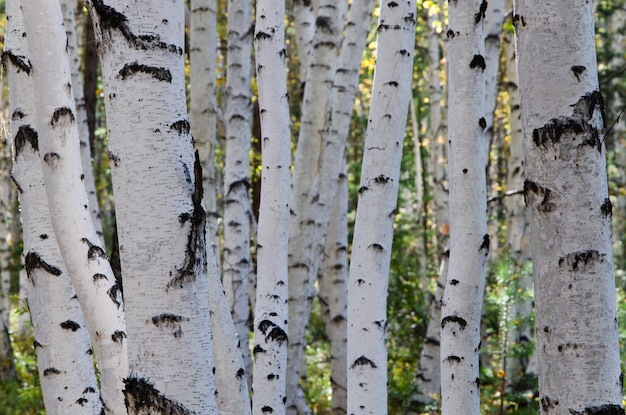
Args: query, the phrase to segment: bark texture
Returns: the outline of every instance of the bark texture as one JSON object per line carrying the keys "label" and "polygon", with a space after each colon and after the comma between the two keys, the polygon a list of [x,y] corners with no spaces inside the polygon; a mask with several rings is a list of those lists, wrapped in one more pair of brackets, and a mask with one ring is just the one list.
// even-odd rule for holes
{"label": "bark texture", "polygon": [[385,343],[387,327],[386,298],[394,219],[397,209],[397,196],[401,156],[411,90],[415,21],[415,2],[381,1],[378,29],[377,63],[375,71],[369,120],[366,134],[357,212],[354,234],[348,286],[348,338],[347,355],[348,367],[348,414],[383,414],[387,412],[387,352]]}
{"label": "bark texture", "polygon": [[[127,360],[126,329],[122,300],[111,269],[88,211],[88,201],[83,182],[75,104],[73,97],[69,62],[66,50],[66,36],[63,30],[60,5],[56,1],[29,2],[21,2],[31,62],[23,61],[22,71],[32,71],[37,114],[35,130],[39,137],[38,144],[42,160],[42,165],[45,188],[52,223],[62,255],[85,317],[96,356],[100,375],[103,407],[106,413],[125,414],[122,379],[128,374]],[[61,326],[70,330],[77,329],[78,323],[64,322]]]}
{"label": "bark texture", "polygon": [[450,261],[441,312],[441,373],[442,415],[462,414],[475,415],[480,414],[479,389],[479,372],[480,326],[487,257],[490,239],[487,233],[486,214],[485,139],[484,96],[485,92],[483,73],[485,66],[482,26],[487,2],[476,0],[449,3],[449,23],[447,32],[449,69],[448,156],[450,219]]}
{"label": "bark texture", "polygon": [[286,394],[288,327],[288,263],[287,259],[289,232],[289,216],[291,192],[290,165],[291,161],[290,142],[291,131],[286,79],[284,9],[284,1],[258,0],[256,5],[255,50],[261,132],[262,158],[261,194],[257,243],[257,289],[254,328],[254,342],[253,413],[257,415],[276,414],[286,414]]}
{"label": "bark texture", "polygon": [[125,392],[129,413],[163,414],[171,412],[217,414],[211,336],[211,318],[209,309],[205,231],[206,215],[203,205],[202,169],[198,153],[194,156],[186,105],[184,78],[184,2],[167,0],[133,4],[121,1],[109,2],[94,0],[89,4],[95,26],[105,91],[105,105],[109,135],[109,154],[116,206],[116,215],[128,326],[129,362],[132,375],[126,379]]}
{"label": "bark texture", "polygon": [[604,103],[599,93],[594,32],[593,3],[560,1],[538,2],[519,0],[515,3],[514,19],[524,138],[526,178],[524,185],[524,195],[531,222],[530,233],[535,290],[537,351],[538,355],[540,409],[542,414],[582,414],[601,413],[622,414],[622,376],[620,372],[611,232],[612,205],[608,195],[604,139]]}

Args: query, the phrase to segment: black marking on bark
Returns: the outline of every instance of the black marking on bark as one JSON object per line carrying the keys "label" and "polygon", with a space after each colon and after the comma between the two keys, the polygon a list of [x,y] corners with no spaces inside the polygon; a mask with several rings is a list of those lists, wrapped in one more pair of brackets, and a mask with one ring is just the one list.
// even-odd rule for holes
{"label": "black marking on bark", "polygon": [[202,205],[203,196],[202,177],[202,169],[199,157],[199,153],[196,149],[195,155],[194,168],[194,185],[192,195],[193,211],[190,213],[182,213],[179,217],[182,226],[189,220],[190,225],[185,252],[185,258],[182,266],[177,269],[177,275],[167,284],[167,288],[174,287],[182,288],[186,283],[195,281],[198,267],[206,267],[206,259],[204,252],[206,249],[206,240],[205,229],[206,213]]}
{"label": "black marking on bark", "polygon": [[246,178],[232,182],[229,186],[226,195],[227,196],[232,192],[234,192],[240,189],[244,191],[245,191],[249,190],[250,186],[249,180]]}
{"label": "black marking on bark", "polygon": [[393,8],[398,7],[398,3],[394,1],[392,1],[387,4],[387,5],[389,8]]}
{"label": "black marking on bark", "polygon": [[11,174],[10,177],[11,181],[13,182],[16,187],[18,191],[18,193],[23,194],[24,190],[23,189],[18,182],[13,174]]}
{"label": "black marking on bark", "polygon": [[455,33],[453,30],[449,29],[446,34],[447,38],[450,39],[455,37],[458,33],[459,32]]}
{"label": "black marking on bark", "polygon": [[390,181],[392,181],[394,180],[384,175],[380,175],[374,179],[374,182],[378,184],[385,184]]}
{"label": "black marking on bark", "polygon": [[60,323],[61,328],[65,329],[66,330],[71,330],[72,332],[76,332],[77,330],[81,328],[81,326],[77,323],[75,321],[69,320],[63,321],[65,322]]}
{"label": "black marking on bark", "polygon": [[377,252],[383,252],[384,250],[383,246],[377,243],[373,243],[369,245],[368,248],[371,248]]}
{"label": "black marking on bark", "polygon": [[470,69],[480,68],[482,72],[486,69],[486,65],[485,60],[483,56],[479,54],[475,54],[473,58],[469,65]]}
{"label": "black marking on bark", "polygon": [[101,279],[107,280],[108,282],[108,277],[106,275],[99,273],[95,273],[97,274],[94,274],[92,278],[93,278],[93,282],[95,282]]}
{"label": "black marking on bark", "polygon": [[584,72],[586,71],[586,67],[581,65],[575,65],[570,68],[572,72],[578,81],[580,82],[580,75]]}
{"label": "black marking on bark", "polygon": [[339,324],[347,319],[342,315],[337,315],[331,319],[331,322],[334,324]]}
{"label": "black marking on bark", "polygon": [[586,265],[592,262],[600,261],[604,261],[605,254],[601,254],[596,250],[588,250],[586,251],[582,251],[571,253],[564,257],[559,258],[559,266],[565,264],[570,272],[575,272],[580,270],[584,272]]}
{"label": "black marking on bark", "polygon": [[177,131],[179,135],[183,135],[189,134],[190,130],[190,125],[188,121],[189,120],[183,119],[177,121],[170,125],[170,129]]}
{"label": "black marking on bark", "polygon": [[369,187],[365,186],[361,186],[358,191],[359,194],[361,194],[368,190],[370,190]]}
{"label": "black marking on bark", "polygon": [[467,174],[468,170],[469,169],[465,168],[461,171],[465,174]]}
{"label": "black marking on bark", "polygon": [[545,396],[540,399],[541,406],[544,412],[547,412],[559,405],[559,401],[557,400],[552,400],[549,396]]}
{"label": "black marking on bark", "polygon": [[273,413],[274,411],[272,407],[268,406],[263,406],[262,409],[262,413]]}
{"label": "black marking on bark", "polygon": [[552,200],[552,191],[549,189],[541,186],[534,182],[527,179],[524,183],[524,196],[525,204],[528,208],[532,200],[532,194],[542,196],[542,200],[538,203],[537,209],[539,212],[546,213],[552,212],[556,208],[556,204]]}
{"label": "black marking on bark", "polygon": [[384,30],[388,30],[390,27],[389,25],[381,24],[377,27],[377,33],[379,33]]}
{"label": "black marking on bark", "polygon": [[402,49],[397,52],[403,56],[410,56],[410,52],[404,49]]}
{"label": "black marking on bark", "polygon": [[415,25],[416,23],[415,17],[414,13],[408,13],[407,15],[403,17],[403,20],[407,23],[409,23]]}
{"label": "black marking on bark", "polygon": [[3,65],[6,69],[6,62],[7,58],[18,70],[24,71],[28,75],[30,75],[32,70],[32,64],[25,56],[13,54],[11,50],[7,50],[2,53],[2,59]]}
{"label": "black marking on bark", "polygon": [[103,34],[108,34],[110,38],[110,32],[114,30],[118,30],[131,46],[139,50],[158,49],[165,50],[182,56],[183,51],[181,47],[163,42],[158,35],[143,35],[137,36],[130,30],[126,16],[109,6],[104,4],[103,0],[95,0],[91,2],[95,11],[99,18]]}
{"label": "black marking on bark", "polygon": [[245,370],[243,368],[239,368],[236,374],[236,378],[240,380],[241,379],[242,379],[245,374]]}
{"label": "black marking on bark", "polygon": [[142,64],[140,64],[136,61],[132,63],[124,65],[124,67],[118,72],[118,76],[123,80],[138,73],[142,73],[150,75],[156,80],[171,83],[172,79],[171,72],[167,68],[151,66]]}
{"label": "black marking on bark", "polygon": [[323,32],[330,34],[334,33],[333,32],[331,24],[331,18],[324,16],[318,16],[315,22],[315,24],[316,28]]}
{"label": "black marking on bark", "polygon": [[60,107],[62,108],[57,108],[54,112],[50,122],[50,126],[54,126],[59,123],[59,121],[63,118],[67,118],[70,122],[74,122],[75,121],[75,117],[72,110],[68,107]]}
{"label": "black marking on bark", "polygon": [[357,367],[358,366],[369,365],[373,368],[377,368],[377,366],[373,361],[369,359],[364,356],[360,356],[360,357],[356,359],[350,368],[353,369]]}
{"label": "black marking on bark", "polygon": [[450,282],[451,285],[456,286],[458,283],[459,285],[459,280],[455,279],[451,279]]}
{"label": "black marking on bark", "polygon": [[447,316],[443,318],[442,317],[441,327],[444,328],[447,323],[457,323],[462,331],[463,330],[464,330],[467,325],[467,321],[464,319],[460,317],[456,316]]}
{"label": "black marking on bark", "polygon": [[445,361],[459,363],[463,360],[458,356],[454,355],[449,355],[443,360]]}
{"label": "black marking on bark", "polygon": [[273,36],[265,32],[261,32],[261,31],[255,35],[255,39],[258,40],[265,40],[273,38],[271,37]]}
{"label": "black marking on bark", "polygon": [[278,375],[271,373],[267,375],[267,379],[270,380],[279,379],[279,375]]}
{"label": "black marking on bark", "polygon": [[33,251],[29,251],[24,260],[24,267],[28,277],[34,284],[34,280],[32,278],[32,274],[35,269],[42,269],[52,275],[56,276],[60,276],[62,272],[60,269],[44,261],[37,253]]}
{"label": "black marking on bark", "polygon": [[600,208],[601,212],[604,217],[612,217],[612,203],[609,198],[605,198]]}
{"label": "black marking on bark", "polygon": [[44,346],[36,340],[34,340],[33,343],[33,348],[35,349],[39,348],[43,348]]}
{"label": "black marking on bark", "polygon": [[123,340],[123,339],[127,337],[126,333],[124,331],[116,330],[112,335],[111,337],[113,341],[118,343],[122,344]]}
{"label": "black marking on bark", "polygon": [[480,118],[478,123],[481,128],[484,129],[488,126],[487,125],[486,121],[484,117],[482,117]]}
{"label": "black marking on bark", "polygon": [[261,346],[257,344],[257,345],[254,346],[253,350],[253,354],[256,355],[258,353],[266,353],[266,350],[261,347]]}
{"label": "black marking on bark", "polygon": [[86,352],[87,355],[93,355],[93,351],[92,348],[89,348]]}
{"label": "black marking on bark", "polygon": [[168,313],[162,313],[164,314],[157,315],[152,317],[151,320],[154,325],[158,327],[172,326],[176,323],[184,321],[189,321],[189,319],[182,316]]}
{"label": "black marking on bark", "polygon": [[288,342],[288,336],[286,332],[278,326],[274,326],[266,337],[265,339],[266,341],[271,340],[276,341],[280,346],[284,342]]}
{"label": "black marking on bark", "polygon": [[123,391],[125,398],[125,405],[128,410],[134,413],[159,413],[171,415],[191,415],[192,413],[180,403],[166,397],[157,390],[151,382],[139,377],[132,376],[124,380],[125,387]]}
{"label": "black marking on bark", "polygon": [[518,25],[520,23],[523,25],[521,26],[526,26],[526,24],[524,16],[516,14],[514,14],[512,18],[512,23],[516,30],[519,30]]}
{"label": "black marking on bark", "polygon": [[38,144],[38,134],[33,128],[28,125],[21,125],[19,128],[14,140],[15,144],[15,157],[18,157],[28,142],[33,152],[39,151]]}
{"label": "black marking on bark", "polygon": [[477,26],[480,22],[482,18],[483,20],[485,17],[485,13],[487,9],[487,1],[483,0],[480,6],[479,11],[479,12],[475,14],[475,23]]}
{"label": "black marking on bark", "polygon": [[90,387],[85,388],[82,393],[84,394],[89,393],[96,393],[96,390],[94,388],[90,386]]}
{"label": "black marking on bark", "polygon": [[425,342],[425,344],[440,345],[440,340],[436,338],[432,337],[426,337]]}
{"label": "black marking on bark", "polygon": [[561,116],[552,119],[542,127],[533,130],[533,141],[536,147],[541,147],[540,146],[545,148],[548,142],[555,144],[559,142],[563,134],[569,133],[580,134],[584,132],[585,128],[581,120],[573,117],[565,116]]}
{"label": "black marking on bark", "polygon": [[117,167],[120,160],[118,156],[114,153],[110,151],[108,151],[108,159],[113,162],[114,166]]}
{"label": "black marking on bark", "polygon": [[75,402],[81,406],[85,406],[83,405],[88,402],[88,399],[82,397],[80,398]]}
{"label": "black marking on bark", "polygon": [[606,405],[592,406],[585,407],[584,411],[576,411],[572,409],[568,409],[571,415],[624,415],[625,413],[624,409],[620,405],[612,404],[604,404]]}
{"label": "black marking on bark", "polygon": [[57,369],[53,367],[49,367],[51,368],[46,368],[43,372],[43,376],[47,376],[55,374],[60,374],[61,372]]}
{"label": "black marking on bark", "polygon": [[88,251],[87,256],[88,260],[94,260],[100,258],[107,260],[108,259],[106,254],[103,248],[92,243],[86,238],[83,238],[80,240],[88,245]]}
{"label": "black marking on bark", "polygon": [[398,87],[399,83],[395,81],[391,81],[384,84],[387,85],[394,87]]}
{"label": "black marking on bark", "polygon": [[121,303],[118,299],[119,288],[117,284],[114,284],[107,292],[107,293],[113,302],[115,303],[118,308],[120,307]]}
{"label": "black marking on bark", "polygon": [[61,157],[58,153],[52,152],[50,152],[44,155],[44,162],[50,166],[50,168],[56,168],[58,161]]}
{"label": "black marking on bark", "polygon": [[11,116],[12,121],[16,121],[25,117],[27,115],[19,108],[15,110],[14,111]]}
{"label": "black marking on bark", "polygon": [[484,250],[485,255],[488,254],[490,245],[490,238],[488,234],[485,234],[483,237],[481,244],[479,248],[479,251]]}

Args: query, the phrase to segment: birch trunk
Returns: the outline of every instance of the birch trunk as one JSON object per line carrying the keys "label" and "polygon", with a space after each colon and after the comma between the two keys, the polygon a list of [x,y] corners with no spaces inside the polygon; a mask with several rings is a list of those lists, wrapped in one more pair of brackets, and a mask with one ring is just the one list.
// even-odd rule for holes
{"label": "birch trunk", "polygon": [[70,63],[73,91],[76,108],[76,114],[79,133],[81,160],[84,177],[83,181],[88,195],[90,215],[100,239],[101,243],[104,243],[103,231],[94,178],[92,164],[90,138],[81,68],[81,63],[78,51],[78,46],[76,29],[75,8],[74,0],[61,0],[60,2],[63,15],[63,21],[68,43],[68,51]]}
{"label": "birch trunk", "polygon": [[250,275],[253,271],[250,250],[250,225],[252,218],[249,190],[250,152],[252,116],[251,89],[251,59],[253,32],[252,27],[252,2],[248,0],[229,0],[228,5],[228,42],[226,96],[226,149],[224,175],[224,246],[223,281],[240,342],[247,373],[251,373],[252,365],[249,350],[249,319],[250,311],[248,286]]}
{"label": "birch trunk", "polygon": [[72,93],[69,62],[66,50],[66,37],[63,29],[60,5],[54,1],[30,2],[21,2],[31,62],[20,69],[28,73],[32,72],[37,114],[35,130],[41,138],[38,143],[42,161],[46,194],[55,234],[64,260],[86,319],[97,360],[101,383],[103,408],[108,414],[126,414],[123,401],[123,380],[128,374],[126,336],[126,328],[121,296],[88,211],[88,202],[83,183],[75,105]]}
{"label": "birch trunk", "polygon": [[255,45],[256,69],[261,130],[262,160],[261,194],[257,243],[257,289],[254,328],[254,338],[253,415],[263,415],[269,413],[281,415],[286,413],[286,406],[288,290],[288,266],[289,218],[291,191],[290,165],[291,161],[290,140],[290,121],[286,79],[284,11],[284,1],[258,0],[256,6]]}
{"label": "birch trunk", "polygon": [[209,311],[205,232],[206,214],[203,205],[202,170],[198,154],[194,157],[189,123],[187,119],[184,77],[184,5],[182,1],[163,0],[131,5],[122,1],[104,3],[100,0],[89,2],[95,25],[104,83],[106,112],[109,135],[109,154],[116,206],[116,215],[128,326],[129,361],[132,375],[126,380],[125,392],[130,413],[217,413],[211,337],[211,317]]}
{"label": "birch trunk", "polygon": [[599,91],[595,48],[593,2],[574,4],[566,1],[540,2],[519,0],[515,3],[514,22],[517,38],[516,44],[524,137],[526,178],[524,185],[524,195],[530,218],[530,234],[535,288],[536,328],[539,371],[539,397],[542,414],[578,414],[607,413],[622,414],[622,376],[620,372],[618,335],[611,235],[612,206],[608,195],[604,140],[604,105]]}
{"label": "birch trunk", "polygon": [[387,326],[386,298],[394,219],[397,208],[397,196],[401,157],[411,89],[416,6],[414,2],[381,1],[378,31],[377,61],[375,72],[369,121],[366,134],[357,212],[354,234],[348,286],[348,414],[387,414],[387,352],[385,343]]}
{"label": "birch trunk", "polygon": [[312,0],[295,0],[293,3],[294,25],[296,36],[296,47],[297,45],[300,73],[300,79],[302,83],[302,88],[304,88],[307,74],[309,67],[312,51],[312,44],[315,31],[315,21],[316,13],[315,13]]}
{"label": "birch trunk", "polygon": [[450,260],[441,313],[441,367],[442,415],[463,414],[480,414],[479,389],[479,371],[480,323],[489,240],[486,223],[485,135],[486,122],[484,116],[484,84],[483,73],[485,66],[482,27],[486,4],[483,0],[449,3],[447,36],[449,40],[448,55],[449,60],[448,165],[450,188]]}
{"label": "birch trunk", "polygon": [[348,191],[347,178],[344,159],[342,171],[338,178],[337,188],[332,207],[326,240],[323,261],[318,278],[319,290],[319,298],[323,314],[325,326],[325,331],[330,343],[331,361],[331,370],[330,377],[332,389],[332,415],[347,415],[347,289],[348,267],[348,223],[347,219],[348,201]]}
{"label": "birch trunk", "polygon": [[94,368],[89,334],[76,294],[59,249],[53,228],[46,199],[39,150],[38,134],[34,127],[36,123],[35,97],[32,73],[29,67],[29,54],[19,2],[11,1],[7,3],[7,33],[5,45],[5,62],[9,84],[12,142],[15,159],[12,177],[19,188],[26,271],[28,275],[27,296],[35,340],[34,345],[37,356],[38,368],[46,411],[51,414],[68,414],[101,413],[102,405]]}
{"label": "birch trunk", "polygon": [[[218,222],[219,214],[217,203],[217,180],[214,163],[215,149],[217,145],[216,133],[218,106],[216,99],[217,94],[216,85],[217,61],[217,2],[213,0],[191,0],[190,34],[189,38],[190,48],[188,52],[190,64],[189,82],[191,87],[189,89],[191,135],[199,152],[203,174],[202,181],[204,192],[204,203],[207,214],[208,231],[210,236],[207,240],[217,247],[220,245],[219,228]],[[216,258],[219,270],[221,266],[221,258],[218,254]]]}

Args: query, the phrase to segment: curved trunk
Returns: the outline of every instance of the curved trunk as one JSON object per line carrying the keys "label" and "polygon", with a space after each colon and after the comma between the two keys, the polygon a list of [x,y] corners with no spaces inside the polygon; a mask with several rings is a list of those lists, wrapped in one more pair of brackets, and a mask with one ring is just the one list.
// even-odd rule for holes
{"label": "curved trunk", "polygon": [[368,127],[366,134],[359,194],[359,200],[354,231],[352,257],[350,266],[348,296],[348,343],[347,350],[348,372],[348,414],[387,414],[387,352],[385,343],[387,326],[386,299],[394,220],[397,209],[397,197],[401,155],[410,98],[413,61],[416,2],[381,1],[378,31],[377,57]]}
{"label": "curved trunk", "polygon": [[450,189],[450,261],[441,312],[441,363],[442,415],[462,414],[480,414],[479,389],[479,354],[481,314],[489,240],[486,222],[486,204],[485,149],[484,87],[483,72],[485,68],[482,22],[486,5],[486,1],[474,0],[449,3],[448,48],[449,71],[448,150],[448,165]]}
{"label": "curved trunk", "polygon": [[530,219],[530,232],[535,290],[537,349],[539,369],[539,396],[542,414],[573,414],[606,413],[622,414],[622,377],[620,370],[611,231],[612,206],[608,195],[604,140],[604,110],[602,97],[599,91],[595,47],[593,2],[539,2],[518,0],[515,5],[514,22],[517,38],[516,44],[524,137],[526,179],[524,183],[524,196]]}
{"label": "curved trunk", "polygon": [[205,239],[206,214],[203,205],[202,170],[197,152],[194,158],[190,127],[187,117],[184,78],[184,2],[168,0],[130,4],[121,0],[105,4],[100,0],[92,0],[90,8],[96,29],[104,84],[111,170],[116,206],[116,216],[128,327],[129,364],[133,374],[126,380],[125,392],[130,413],[169,413],[173,411],[208,414],[217,413],[214,382]]}
{"label": "curved trunk", "polygon": [[260,415],[271,413],[280,415],[286,413],[287,342],[288,298],[288,267],[289,217],[291,190],[290,166],[291,162],[290,139],[290,121],[286,79],[284,11],[284,1],[257,0],[256,10],[255,45],[256,69],[261,130],[262,160],[261,195],[259,215],[257,246],[257,289],[254,328],[254,339],[253,414]]}
{"label": "curved trunk", "polygon": [[[122,380],[128,373],[126,346],[126,328],[121,297],[108,261],[87,209],[88,203],[83,182],[75,108],[71,88],[69,61],[66,52],[66,37],[62,26],[60,5],[53,1],[32,2],[22,1],[22,7],[31,61],[27,72],[32,71],[36,102],[38,142],[42,160],[44,182],[52,222],[61,252],[86,319],[97,360],[102,387],[103,406],[108,413],[117,414],[125,413]],[[76,327],[73,323],[66,322],[67,327]]]}

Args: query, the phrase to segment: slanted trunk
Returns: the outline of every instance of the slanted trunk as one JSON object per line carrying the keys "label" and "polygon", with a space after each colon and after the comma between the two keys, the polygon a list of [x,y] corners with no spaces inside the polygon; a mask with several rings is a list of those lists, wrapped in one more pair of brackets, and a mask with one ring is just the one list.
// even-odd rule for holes
{"label": "slanted trunk", "polygon": [[286,79],[284,11],[284,1],[258,0],[256,6],[255,45],[256,69],[261,130],[262,162],[261,192],[257,244],[257,289],[254,328],[253,414],[257,415],[276,414],[281,415],[286,413],[286,404],[288,295],[288,252],[291,187],[290,168],[291,159],[290,142],[290,121]]}
{"label": "slanted trunk", "polygon": [[475,0],[449,3],[449,22],[447,36],[449,41],[448,56],[449,64],[448,157],[450,216],[450,261],[441,312],[441,373],[442,415],[460,414],[475,415],[480,414],[479,389],[479,373],[480,323],[485,280],[486,262],[489,246],[486,219],[485,134],[486,122],[484,116],[484,86],[483,73],[485,66],[482,26],[486,6],[486,1]]}
{"label": "slanted trunk", "polygon": [[190,127],[187,117],[184,78],[184,2],[164,0],[130,5],[126,2],[93,0],[89,6],[95,23],[104,85],[111,171],[116,205],[116,216],[128,327],[129,363],[132,371],[125,388],[130,413],[169,413],[175,411],[216,415],[216,407],[208,289],[205,234],[206,214],[203,205],[202,170],[198,154],[194,157]]}
{"label": "slanted trunk", "polygon": [[[22,70],[32,77],[37,113],[36,124],[30,128],[37,133],[39,150],[42,157],[43,178],[52,223],[59,247],[85,317],[96,356],[102,388],[101,398],[105,412],[113,414],[125,414],[123,391],[123,380],[128,374],[126,338],[126,328],[122,300],[111,269],[88,211],[88,201],[83,182],[75,106],[72,93],[69,62],[66,51],[66,36],[63,30],[60,5],[56,1],[29,2],[24,0],[21,4],[23,12],[26,38],[28,42],[30,61],[16,55]],[[49,273],[57,273],[55,264],[48,265],[40,255],[33,270],[41,268]],[[59,324],[67,331],[77,329],[80,324],[70,319]]]}
{"label": "slanted trunk", "polygon": [[620,372],[618,334],[611,234],[612,205],[608,195],[604,138],[604,104],[599,90],[595,47],[593,2],[541,2],[518,0],[515,4],[514,19],[524,139],[526,179],[524,183],[524,196],[530,219],[530,233],[535,291],[537,349],[539,369],[539,397],[542,414],[582,414],[601,413],[622,414],[622,376]]}
{"label": "slanted trunk", "polygon": [[394,221],[397,208],[397,196],[401,156],[411,90],[416,4],[411,1],[398,3],[383,0],[380,4],[377,57],[368,127],[366,134],[359,193],[359,201],[354,231],[352,257],[350,266],[348,296],[348,343],[347,350],[348,372],[348,414],[387,414],[387,364],[386,333],[387,329],[386,298]]}

